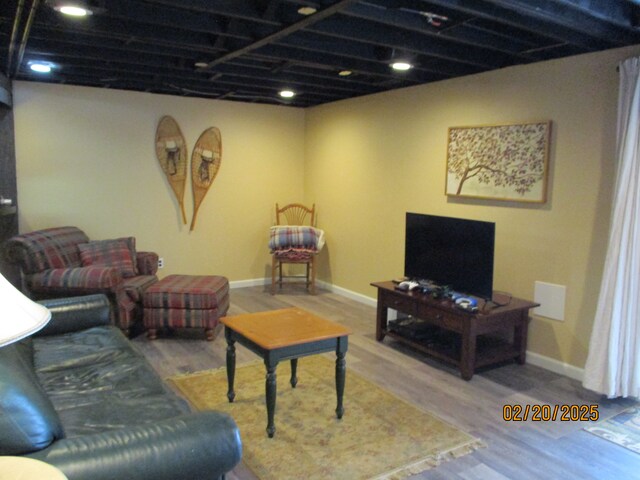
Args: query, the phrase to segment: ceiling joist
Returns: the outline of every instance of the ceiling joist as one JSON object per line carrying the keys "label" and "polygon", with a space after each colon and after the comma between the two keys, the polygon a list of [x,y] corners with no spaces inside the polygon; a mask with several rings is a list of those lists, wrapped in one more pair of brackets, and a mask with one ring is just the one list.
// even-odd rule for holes
{"label": "ceiling joist", "polygon": [[[640,0],[214,0],[85,0],[96,11],[84,19],[67,18],[52,8],[54,0],[4,0],[0,13],[0,68],[7,77],[18,80],[35,81],[303,107],[512,66],[640,43]],[[401,58],[411,63],[412,68],[404,72],[393,71],[389,64]],[[52,70],[48,77],[32,71],[29,66],[44,61]],[[284,101],[277,92],[285,87],[298,94]]]}

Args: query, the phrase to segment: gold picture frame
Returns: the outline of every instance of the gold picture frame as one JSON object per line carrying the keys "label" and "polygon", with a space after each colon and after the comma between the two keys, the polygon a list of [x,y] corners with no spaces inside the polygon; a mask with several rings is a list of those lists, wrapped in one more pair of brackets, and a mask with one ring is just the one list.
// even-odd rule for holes
{"label": "gold picture frame", "polygon": [[551,120],[542,122],[484,126],[449,127],[448,132],[446,181],[445,192],[446,196],[537,203],[546,203],[549,153],[551,130]]}

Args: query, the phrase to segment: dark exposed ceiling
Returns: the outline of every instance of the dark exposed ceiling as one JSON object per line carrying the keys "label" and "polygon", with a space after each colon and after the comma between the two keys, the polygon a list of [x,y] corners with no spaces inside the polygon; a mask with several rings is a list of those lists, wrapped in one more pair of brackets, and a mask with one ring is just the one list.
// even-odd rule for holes
{"label": "dark exposed ceiling", "polygon": [[[0,0],[0,69],[10,79],[60,83],[169,94],[303,107],[522,64],[640,43],[640,0],[225,0],[87,0],[94,13],[84,18],[69,18],[52,9],[59,0]],[[35,60],[53,63],[53,71],[47,75],[32,72],[29,67]],[[405,72],[395,72],[388,66],[394,59],[408,59],[415,67]],[[298,93],[293,99],[283,100],[277,94],[284,86]],[[297,11],[302,7],[314,7],[317,12],[306,16]],[[345,71],[353,72],[346,77],[339,74]]]}

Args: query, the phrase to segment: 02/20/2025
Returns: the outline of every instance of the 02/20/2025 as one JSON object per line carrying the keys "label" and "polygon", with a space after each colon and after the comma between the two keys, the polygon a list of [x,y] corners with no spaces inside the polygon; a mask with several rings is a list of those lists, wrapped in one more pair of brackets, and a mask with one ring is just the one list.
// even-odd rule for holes
{"label": "02/20/2025", "polygon": [[596,421],[599,419],[598,404],[565,404],[561,405],[539,404],[507,404],[503,406],[503,421],[554,421],[558,420],[563,421]]}

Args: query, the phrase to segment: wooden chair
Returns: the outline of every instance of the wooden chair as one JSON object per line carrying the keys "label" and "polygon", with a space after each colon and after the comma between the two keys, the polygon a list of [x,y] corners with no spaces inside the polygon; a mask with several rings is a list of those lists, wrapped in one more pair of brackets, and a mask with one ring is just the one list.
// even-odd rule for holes
{"label": "wooden chair", "polygon": [[[272,278],[271,293],[275,295],[276,285],[277,283],[281,288],[283,284],[283,278],[304,278],[306,286],[311,294],[315,294],[316,263],[315,262],[316,254],[297,255],[293,256],[281,255],[274,253],[272,256]],[[281,208],[276,202],[276,225],[315,226],[315,204],[310,208],[298,203],[288,204]],[[305,276],[299,275],[283,275],[282,268],[283,264],[303,264],[307,267]],[[278,270],[278,280],[276,280],[276,270]]]}

